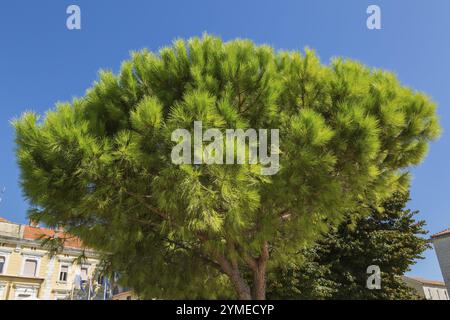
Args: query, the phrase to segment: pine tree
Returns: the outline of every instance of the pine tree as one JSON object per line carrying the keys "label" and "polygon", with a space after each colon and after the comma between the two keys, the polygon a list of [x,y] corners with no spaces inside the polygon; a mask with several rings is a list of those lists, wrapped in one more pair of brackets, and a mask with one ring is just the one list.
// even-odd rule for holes
{"label": "pine tree", "polygon": [[[355,61],[335,59],[328,65],[321,64],[314,52],[276,52],[268,46],[257,46],[248,40],[237,40],[224,43],[218,38],[206,35],[202,38],[176,41],[156,54],[145,50],[133,53],[131,59],[124,62],[118,74],[102,70],[99,79],[83,97],[59,104],[42,118],[30,111],[15,122],[18,161],[24,193],[33,206],[30,216],[51,226],[61,225],[70,233],[80,237],[87,246],[107,252],[112,268],[121,273],[125,284],[134,288],[142,297],[175,298],[197,298],[236,297],[242,299],[265,299],[266,274],[279,265],[288,263],[299,249],[338,222],[363,199],[375,204],[396,190],[405,190],[408,183],[407,168],[420,162],[426,153],[428,142],[438,136],[439,126],[434,105],[427,96],[402,86],[393,74],[367,67]],[[259,165],[174,165],[170,157],[174,144],[170,135],[177,128],[192,130],[194,121],[202,121],[204,128],[280,129],[280,171],[274,176],[261,176]]]}
{"label": "pine tree", "polygon": [[[417,294],[403,282],[402,277],[418,259],[422,259],[422,254],[429,246],[428,240],[423,236],[428,233],[423,228],[426,221],[420,220],[416,221],[415,216],[419,213],[405,208],[408,198],[408,194],[397,193],[388,199],[379,207],[371,207],[369,217],[362,213],[348,213],[345,220],[330,232],[326,234],[313,246],[303,250],[300,264],[280,267],[269,283],[268,293],[269,297],[279,299],[366,299],[405,300],[418,299]],[[368,275],[366,271],[369,265],[377,265],[381,271],[381,288],[377,290],[371,290],[366,287]]]}

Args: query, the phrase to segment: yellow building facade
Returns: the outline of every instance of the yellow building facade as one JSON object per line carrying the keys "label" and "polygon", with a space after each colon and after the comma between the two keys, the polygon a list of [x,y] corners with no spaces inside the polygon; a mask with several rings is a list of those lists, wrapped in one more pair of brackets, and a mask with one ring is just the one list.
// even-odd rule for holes
{"label": "yellow building facade", "polygon": [[[34,226],[16,224],[0,218],[0,300],[33,300],[37,299],[48,300],[71,299],[77,287],[76,283],[80,281],[93,283],[100,280],[96,279],[96,270],[99,263],[98,254],[91,250],[83,249],[79,240],[75,239],[69,241],[60,254],[52,256],[41,245],[41,235],[53,235],[55,231]],[[86,257],[81,264],[76,263],[77,259],[83,252]]]}

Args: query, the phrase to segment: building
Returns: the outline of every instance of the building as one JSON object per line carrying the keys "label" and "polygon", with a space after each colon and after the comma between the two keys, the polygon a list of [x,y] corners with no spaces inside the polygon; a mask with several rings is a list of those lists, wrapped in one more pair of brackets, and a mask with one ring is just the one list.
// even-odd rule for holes
{"label": "building", "polygon": [[124,291],[119,293],[118,293],[112,296],[112,300],[138,300],[138,297],[131,291]]}
{"label": "building", "polygon": [[443,231],[435,234],[431,236],[431,239],[436,252],[440,267],[448,292],[450,292],[450,228]]}
{"label": "building", "polygon": [[84,254],[88,258],[83,260],[82,264],[77,264],[76,260],[83,251],[82,242],[77,238],[68,238],[61,253],[53,256],[49,255],[47,250],[41,245],[43,235],[47,236],[64,235],[63,232],[39,227],[35,225],[23,225],[10,222],[0,218],[0,300],[31,300],[36,299],[53,300],[74,298],[74,294],[80,297],[87,291],[81,285],[89,282],[91,290],[86,294],[94,296],[94,281],[97,289],[102,280],[95,281],[96,268],[99,263],[98,254],[91,250],[84,250]]}
{"label": "building", "polygon": [[417,295],[423,299],[430,300],[450,300],[449,297],[448,292],[446,288],[445,283],[441,281],[430,280],[418,277],[403,276],[403,280],[408,286],[412,288],[416,291]]}

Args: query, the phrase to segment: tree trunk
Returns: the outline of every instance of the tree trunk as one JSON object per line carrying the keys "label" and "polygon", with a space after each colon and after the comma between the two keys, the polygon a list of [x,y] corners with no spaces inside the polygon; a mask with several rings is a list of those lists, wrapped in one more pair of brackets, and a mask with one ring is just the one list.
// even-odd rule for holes
{"label": "tree trunk", "polygon": [[233,275],[230,278],[231,282],[232,282],[239,299],[240,300],[252,300],[252,297],[250,288],[246,282],[242,277],[239,272],[239,274]]}
{"label": "tree trunk", "polygon": [[256,264],[253,270],[253,294],[252,298],[255,300],[266,300],[266,274],[267,264],[269,257],[269,247],[266,241],[263,246],[262,251],[260,257],[256,260]]}
{"label": "tree trunk", "polygon": [[253,273],[253,300],[265,300],[266,298],[266,280],[265,271],[259,270]]}
{"label": "tree trunk", "polygon": [[251,291],[249,286],[244,279],[241,274],[237,264],[235,263],[230,263],[226,257],[222,255],[217,255],[216,259],[218,263],[221,267],[223,271],[229,278],[240,300],[251,300],[252,298]]}
{"label": "tree trunk", "polygon": [[236,260],[229,260],[223,255],[216,255],[216,261],[221,267],[223,271],[229,278],[240,300],[266,300],[266,275],[267,263],[269,259],[269,247],[267,241],[263,245],[260,257],[257,259],[247,256],[245,260],[253,272],[253,286],[251,290],[250,287],[242,276],[240,272],[238,264]]}

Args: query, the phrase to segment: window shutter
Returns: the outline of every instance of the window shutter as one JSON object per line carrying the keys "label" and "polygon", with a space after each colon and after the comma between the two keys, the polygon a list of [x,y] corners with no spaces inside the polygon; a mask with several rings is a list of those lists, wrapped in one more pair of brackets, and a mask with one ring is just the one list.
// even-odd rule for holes
{"label": "window shutter", "polygon": [[24,275],[26,276],[33,277],[36,275],[37,261],[33,260],[28,260],[28,258],[25,262],[24,271]]}
{"label": "window shutter", "polygon": [[5,263],[5,259],[4,257],[0,257],[0,274],[2,274],[4,270],[3,271]]}
{"label": "window shutter", "polygon": [[64,265],[62,266],[61,266],[59,278],[60,281],[67,281],[68,271],[68,266]]}
{"label": "window shutter", "polygon": [[81,268],[81,280],[83,281],[87,281],[88,275],[88,269],[86,268]]}

